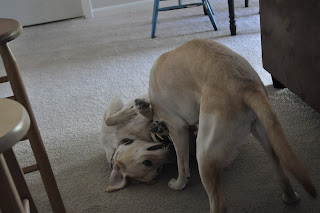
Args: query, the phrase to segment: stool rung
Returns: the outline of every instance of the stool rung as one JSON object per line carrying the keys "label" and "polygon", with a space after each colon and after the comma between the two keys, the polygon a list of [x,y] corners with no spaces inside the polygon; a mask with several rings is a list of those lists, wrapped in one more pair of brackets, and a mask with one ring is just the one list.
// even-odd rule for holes
{"label": "stool rung", "polygon": [[7,76],[2,76],[4,77],[0,77],[0,83],[4,83],[9,81]]}
{"label": "stool rung", "polygon": [[37,164],[36,164],[22,168],[24,174],[26,174],[40,170],[39,169],[39,168]]}

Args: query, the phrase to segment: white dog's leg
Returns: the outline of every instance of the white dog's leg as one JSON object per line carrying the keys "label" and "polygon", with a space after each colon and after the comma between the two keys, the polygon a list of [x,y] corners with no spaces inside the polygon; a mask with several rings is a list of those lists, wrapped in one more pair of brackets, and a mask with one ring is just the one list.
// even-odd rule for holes
{"label": "white dog's leg", "polygon": [[107,126],[112,126],[124,123],[129,120],[130,120],[138,114],[138,110],[136,107],[132,106],[132,107],[129,108],[129,107],[124,108],[114,114],[107,117],[105,122]]}
{"label": "white dog's leg", "polygon": [[143,99],[136,99],[135,102],[135,104],[138,109],[140,114],[147,118],[147,119],[152,120],[153,116],[153,111],[151,106],[150,103]]}
{"label": "white dog's leg", "polygon": [[293,191],[290,181],[284,171],[282,167],[279,159],[276,155],[271,145],[264,129],[259,120],[258,119],[252,127],[252,133],[260,142],[264,149],[270,157],[276,170],[277,175],[280,182],[280,184],[283,194],[283,202],[289,204],[298,202],[300,199],[297,193]]}

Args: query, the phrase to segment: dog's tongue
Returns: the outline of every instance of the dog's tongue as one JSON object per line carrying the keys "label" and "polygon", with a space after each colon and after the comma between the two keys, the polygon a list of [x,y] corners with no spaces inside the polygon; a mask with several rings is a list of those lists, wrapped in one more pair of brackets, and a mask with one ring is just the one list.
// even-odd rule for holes
{"label": "dog's tongue", "polygon": [[120,170],[114,169],[111,174],[110,177],[110,186],[105,190],[108,192],[112,192],[121,189],[125,187],[127,182],[126,178],[121,174]]}

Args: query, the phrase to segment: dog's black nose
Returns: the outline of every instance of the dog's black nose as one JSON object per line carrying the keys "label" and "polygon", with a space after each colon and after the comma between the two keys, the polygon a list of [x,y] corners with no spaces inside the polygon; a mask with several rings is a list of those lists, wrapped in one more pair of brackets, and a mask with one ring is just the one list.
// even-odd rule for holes
{"label": "dog's black nose", "polygon": [[152,122],[154,123],[151,123],[149,127],[149,131],[153,133],[157,133],[158,131],[158,126],[156,122]]}

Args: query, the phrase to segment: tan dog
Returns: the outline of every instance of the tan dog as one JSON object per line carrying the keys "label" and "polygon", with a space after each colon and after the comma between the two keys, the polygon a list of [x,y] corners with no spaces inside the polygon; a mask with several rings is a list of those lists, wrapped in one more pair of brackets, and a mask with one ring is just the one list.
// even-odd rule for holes
{"label": "tan dog", "polygon": [[[101,138],[106,154],[107,160],[110,164],[112,168],[112,172],[110,178],[110,185],[107,189],[108,192],[118,190],[126,186],[128,179],[143,182],[152,183],[159,174],[164,164],[170,162],[171,152],[174,149],[170,149],[163,143],[154,143],[150,134],[149,129],[152,119],[152,109],[147,99],[149,97],[146,95],[138,99],[130,101],[128,104],[124,105],[120,98],[115,98],[110,104],[108,109],[105,113],[102,128]],[[152,131],[156,132],[162,130],[153,125],[151,125],[153,127]]]}
{"label": "tan dog", "polygon": [[271,157],[280,181],[284,201],[288,203],[295,202],[299,199],[297,194],[293,190],[288,178],[283,170],[282,165],[298,180],[309,194],[315,198],[317,194],[315,189],[304,168],[289,145],[274,111],[268,100],[266,90],[258,75],[247,61],[242,57],[228,48],[218,43],[207,40],[196,39],[160,56],[152,67],[150,75],[149,95],[155,118],[165,122],[168,127],[170,136],[174,144],[176,150],[178,166],[178,178],[170,180],[169,187],[175,190],[182,190],[189,180],[188,129],[189,125],[199,124],[197,143],[197,157],[201,179],[209,197],[211,213],[225,212],[226,208],[222,193],[220,176],[224,166],[233,156],[240,144],[250,132],[258,138],[265,150]]}

